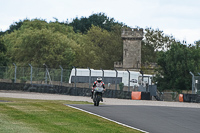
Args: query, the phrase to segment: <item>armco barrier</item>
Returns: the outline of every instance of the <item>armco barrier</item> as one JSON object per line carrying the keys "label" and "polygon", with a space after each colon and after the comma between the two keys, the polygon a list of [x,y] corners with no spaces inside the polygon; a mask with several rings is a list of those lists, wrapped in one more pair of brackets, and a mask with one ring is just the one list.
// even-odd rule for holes
{"label": "armco barrier", "polygon": [[186,102],[200,103],[200,95],[194,94],[183,94],[183,101]]}
{"label": "armco barrier", "polygon": [[151,100],[150,92],[141,92],[141,100]]}
{"label": "armco barrier", "polygon": [[132,92],[131,95],[131,99],[134,100],[151,100],[150,92]]}
{"label": "armco barrier", "polygon": [[[43,93],[60,94],[68,95],[81,96],[91,96],[91,89],[87,88],[79,88],[69,87],[56,85],[52,86],[50,85],[32,84],[34,85],[29,84],[17,83],[12,83],[0,82],[0,90],[16,90],[21,91],[36,92]],[[111,90],[108,89],[104,92],[103,97],[112,98],[129,99],[131,99],[131,92],[127,91],[113,90]]]}

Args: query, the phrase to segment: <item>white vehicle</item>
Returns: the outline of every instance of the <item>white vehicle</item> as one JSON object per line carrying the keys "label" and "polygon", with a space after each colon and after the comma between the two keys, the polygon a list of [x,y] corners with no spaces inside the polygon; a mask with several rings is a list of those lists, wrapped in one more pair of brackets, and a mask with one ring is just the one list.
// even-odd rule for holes
{"label": "white vehicle", "polygon": [[[133,71],[117,71],[117,79],[116,78],[116,71],[114,70],[98,70],[90,69],[76,68],[76,79],[75,78],[75,69],[74,67],[71,71],[70,77],[69,79],[69,83],[74,83],[75,81],[76,80],[76,83],[89,83],[89,76],[91,76],[91,83],[95,81],[97,77],[102,77],[105,84],[112,83],[110,84],[115,84],[115,80],[117,80],[117,83],[118,85],[120,82],[124,83],[124,86],[128,86],[129,78],[129,72],[130,72],[130,86],[139,86],[140,82],[141,84],[142,77],[141,79],[142,75],[139,73],[141,72]],[[148,83],[151,84],[150,77]],[[146,78],[143,78],[144,82]],[[91,74],[90,72],[91,70]]]}

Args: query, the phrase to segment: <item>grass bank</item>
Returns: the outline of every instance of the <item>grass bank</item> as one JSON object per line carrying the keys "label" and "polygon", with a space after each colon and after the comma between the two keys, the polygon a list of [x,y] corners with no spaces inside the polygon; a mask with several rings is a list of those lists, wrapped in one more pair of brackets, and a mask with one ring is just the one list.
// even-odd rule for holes
{"label": "grass bank", "polygon": [[130,133],[139,133],[139,131],[134,130],[117,124],[96,116],[91,115],[75,109],[66,106],[63,104],[90,104],[86,102],[59,101],[57,99],[56,101],[48,100],[35,100],[25,99],[3,98],[0,97],[0,133]]}

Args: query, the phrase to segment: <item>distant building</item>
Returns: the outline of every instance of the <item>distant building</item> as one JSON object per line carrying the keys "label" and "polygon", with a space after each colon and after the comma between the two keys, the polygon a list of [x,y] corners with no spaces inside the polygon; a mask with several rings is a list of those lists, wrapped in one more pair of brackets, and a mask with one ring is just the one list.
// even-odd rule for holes
{"label": "distant building", "polygon": [[122,31],[121,36],[123,40],[123,63],[121,62],[114,62],[114,66],[116,69],[123,70],[140,70],[141,66],[141,42],[143,38],[143,29],[131,28],[123,28]]}

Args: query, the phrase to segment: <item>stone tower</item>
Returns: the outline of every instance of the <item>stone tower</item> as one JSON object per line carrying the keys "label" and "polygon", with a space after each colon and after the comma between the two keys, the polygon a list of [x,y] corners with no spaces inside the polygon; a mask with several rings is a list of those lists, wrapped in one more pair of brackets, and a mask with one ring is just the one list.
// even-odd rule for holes
{"label": "stone tower", "polygon": [[121,36],[123,40],[123,69],[140,69],[141,67],[141,42],[143,38],[143,29],[139,29],[135,28],[134,29],[130,28],[124,28],[123,27]]}

